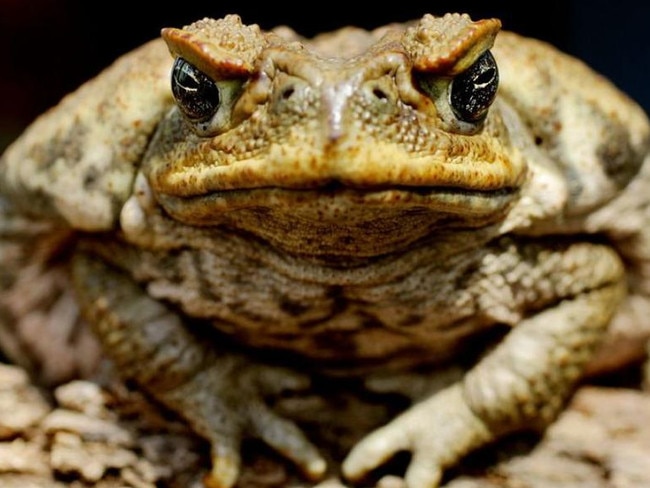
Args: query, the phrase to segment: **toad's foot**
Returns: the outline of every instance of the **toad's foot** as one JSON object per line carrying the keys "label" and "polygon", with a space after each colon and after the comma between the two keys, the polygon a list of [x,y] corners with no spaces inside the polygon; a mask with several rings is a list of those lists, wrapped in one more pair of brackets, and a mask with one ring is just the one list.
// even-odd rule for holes
{"label": "toad's foot", "polygon": [[444,468],[452,464],[468,451],[491,440],[493,436],[486,424],[472,412],[463,398],[461,384],[456,384],[413,407],[387,425],[375,431],[355,446],[343,464],[344,475],[351,480],[357,480],[376,467],[386,462],[399,451],[410,451],[413,455],[405,477],[407,487],[435,487],[439,484]]}
{"label": "toad's foot", "polygon": [[144,292],[139,285],[114,268],[91,256],[80,254],[74,260],[74,275],[77,294],[85,316],[93,326],[108,353],[118,365],[124,375],[135,380],[155,398],[187,420],[194,430],[211,443],[213,466],[205,481],[208,488],[230,488],[236,484],[241,466],[240,448],[243,439],[249,437],[260,439],[290,460],[310,479],[318,479],[325,473],[326,463],[296,425],[274,413],[264,400],[285,391],[304,389],[309,385],[309,378],[287,369],[254,363],[244,356],[228,352],[218,344],[210,347],[193,334],[176,313]]}
{"label": "toad's foot", "polygon": [[326,463],[315,448],[294,423],[277,415],[263,402],[263,397],[275,395],[282,391],[302,389],[308,385],[304,378],[283,369],[251,364],[233,356],[229,358],[219,358],[213,365],[199,372],[191,380],[172,390],[158,395],[162,401],[182,413],[195,430],[211,443],[212,453],[212,469],[205,479],[206,486],[210,488],[229,488],[234,486],[239,476],[241,465],[241,441],[247,437],[260,439],[276,451],[294,463],[308,479],[319,480],[325,473]]}

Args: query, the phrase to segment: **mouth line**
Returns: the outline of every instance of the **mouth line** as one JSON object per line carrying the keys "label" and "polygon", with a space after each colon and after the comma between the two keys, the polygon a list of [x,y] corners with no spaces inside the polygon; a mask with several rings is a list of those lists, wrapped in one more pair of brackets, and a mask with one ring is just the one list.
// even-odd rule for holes
{"label": "mouth line", "polygon": [[327,197],[350,195],[366,196],[390,193],[400,193],[420,196],[449,195],[485,197],[489,196],[498,197],[505,197],[515,194],[519,188],[515,186],[485,189],[447,185],[418,185],[420,186],[383,184],[367,185],[352,185],[333,180],[306,186],[282,186],[276,185],[235,188],[215,189],[192,195],[183,196],[170,194],[165,195],[169,197],[189,200],[197,198],[224,197],[239,195],[248,195],[266,193],[305,195],[316,195]]}
{"label": "mouth line", "polygon": [[371,211],[377,212],[384,208],[388,214],[399,212],[422,211],[461,216],[468,218],[482,218],[503,213],[516,198],[519,188],[507,187],[490,190],[441,186],[390,186],[352,187],[335,181],[320,186],[307,188],[265,187],[220,190],[187,196],[159,194],[159,202],[173,215],[195,219],[199,222],[212,221],[216,216],[239,211],[266,209],[289,214],[296,212],[324,212],[328,214],[335,210],[342,219]]}
{"label": "mouth line", "polygon": [[262,186],[250,188],[217,190],[180,198],[184,199],[217,199],[221,198],[235,201],[256,200],[267,197],[301,201],[307,198],[329,200],[338,198],[366,203],[391,201],[396,204],[400,202],[404,204],[449,199],[472,200],[510,200],[518,191],[518,187],[506,187],[494,189],[481,189],[452,186],[419,186],[397,185],[352,186],[337,181],[331,181],[320,185],[307,187]]}

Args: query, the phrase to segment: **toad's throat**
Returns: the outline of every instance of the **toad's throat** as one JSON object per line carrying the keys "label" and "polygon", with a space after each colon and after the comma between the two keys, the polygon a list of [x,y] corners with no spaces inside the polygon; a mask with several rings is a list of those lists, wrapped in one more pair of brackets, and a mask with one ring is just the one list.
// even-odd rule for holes
{"label": "toad's throat", "polygon": [[303,255],[365,258],[401,251],[416,242],[438,233],[448,233],[458,229],[478,228],[492,225],[500,221],[517,198],[518,192],[516,188],[504,188],[492,191],[479,191],[456,188],[395,187],[391,188],[357,189],[334,183],[315,189],[261,188],[212,192],[206,195],[184,198],[159,195],[159,200],[169,215],[187,225],[225,227],[253,235],[286,252]]}

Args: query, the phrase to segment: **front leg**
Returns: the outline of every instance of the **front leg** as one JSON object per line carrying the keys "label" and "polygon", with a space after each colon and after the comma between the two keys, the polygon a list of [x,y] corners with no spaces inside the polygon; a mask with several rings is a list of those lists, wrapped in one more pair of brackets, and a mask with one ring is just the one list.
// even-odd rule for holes
{"label": "front leg", "polygon": [[304,387],[306,379],[284,369],[254,364],[243,356],[227,353],[203,344],[187,330],[179,316],[149,296],[130,278],[96,258],[80,253],[73,261],[73,273],[76,289],[83,313],[94,328],[109,355],[114,359],[121,373],[135,380],[166,406],[185,417],[195,431],[211,442],[213,467],[205,483],[211,488],[229,488],[235,484],[240,470],[240,444],[243,438],[249,436],[260,438],[281,454],[295,462],[308,478],[317,479],[325,473],[325,462],[295,424],[274,414],[262,400],[262,396],[276,393],[281,390]]}
{"label": "front leg", "polygon": [[[407,488],[433,488],[439,486],[444,469],[456,463],[469,452],[513,431],[542,428],[556,417],[604,336],[608,325],[626,293],[620,260],[613,252],[599,246],[581,247],[578,253],[567,251],[562,261],[562,269],[557,268],[554,285],[559,288],[570,282],[567,288],[575,290],[572,295],[557,299],[557,304],[532,314],[520,322],[497,347],[483,358],[458,382],[415,405],[387,425],[370,434],[355,447],[344,462],[343,471],[347,478],[357,481],[400,451],[411,451],[412,457],[406,475]],[[595,259],[591,268],[580,271],[588,277],[583,282],[576,267],[583,261],[585,248]]]}

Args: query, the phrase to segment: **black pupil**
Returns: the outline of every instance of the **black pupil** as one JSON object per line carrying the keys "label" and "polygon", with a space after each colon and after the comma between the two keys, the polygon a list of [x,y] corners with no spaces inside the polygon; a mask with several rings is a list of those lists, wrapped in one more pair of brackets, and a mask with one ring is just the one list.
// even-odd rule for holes
{"label": "black pupil", "polygon": [[218,108],[220,100],[219,91],[214,81],[194,66],[182,58],[177,58],[174,64],[172,72],[172,92],[179,106],[188,118],[198,120],[207,118],[213,115]]}
{"label": "black pupil", "polygon": [[467,122],[477,122],[483,119],[487,114],[488,109],[494,100],[498,86],[498,71],[496,63],[491,53],[487,51],[471,66],[453,80],[450,95],[450,103],[455,114],[458,118]]}

